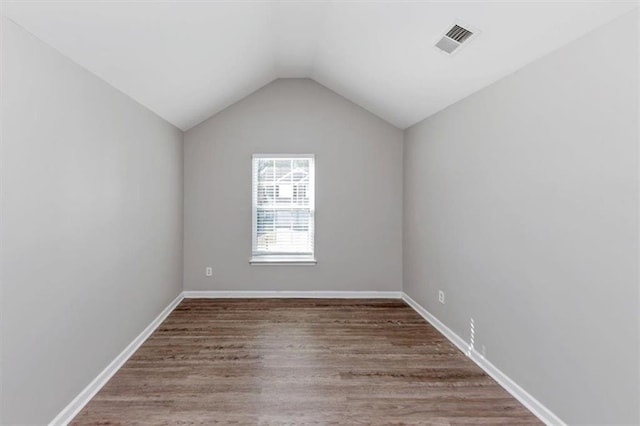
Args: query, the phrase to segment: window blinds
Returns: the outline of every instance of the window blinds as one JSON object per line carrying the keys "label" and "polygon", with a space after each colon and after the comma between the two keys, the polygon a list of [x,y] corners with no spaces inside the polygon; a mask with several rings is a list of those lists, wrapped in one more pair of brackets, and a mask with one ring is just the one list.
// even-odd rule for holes
{"label": "window blinds", "polygon": [[253,191],[253,256],[268,255],[313,255],[314,247],[314,159],[312,155],[298,156],[275,156],[253,155]]}

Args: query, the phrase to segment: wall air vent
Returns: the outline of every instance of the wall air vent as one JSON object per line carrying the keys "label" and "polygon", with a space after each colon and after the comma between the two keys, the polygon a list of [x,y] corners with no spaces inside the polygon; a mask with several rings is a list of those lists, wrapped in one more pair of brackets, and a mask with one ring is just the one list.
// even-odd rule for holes
{"label": "wall air vent", "polygon": [[436,44],[435,46],[447,54],[452,54],[457,51],[461,47],[463,43],[467,42],[477,34],[477,30],[468,29],[467,25],[463,26],[455,23]]}

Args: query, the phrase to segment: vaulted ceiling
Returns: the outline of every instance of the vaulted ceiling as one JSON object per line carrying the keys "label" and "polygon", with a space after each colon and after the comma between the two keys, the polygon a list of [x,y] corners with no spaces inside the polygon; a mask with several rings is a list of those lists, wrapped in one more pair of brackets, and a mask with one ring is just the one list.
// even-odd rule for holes
{"label": "vaulted ceiling", "polygon": [[[636,1],[516,1],[422,2],[418,1],[356,2],[299,1],[295,2],[117,1],[3,2],[3,14],[70,58],[178,127],[185,131],[276,78],[309,77],[402,129],[417,122],[635,7]],[[467,23],[481,31],[464,49],[451,57],[442,53],[433,46],[448,28],[456,21]]]}

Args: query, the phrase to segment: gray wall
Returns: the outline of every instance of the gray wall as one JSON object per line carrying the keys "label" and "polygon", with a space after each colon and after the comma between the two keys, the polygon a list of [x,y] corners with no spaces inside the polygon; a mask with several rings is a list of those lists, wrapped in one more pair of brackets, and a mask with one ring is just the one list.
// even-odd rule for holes
{"label": "gray wall", "polygon": [[[402,135],[401,131],[311,80],[303,79],[277,80],[186,133],[185,138],[185,235],[184,280],[185,290],[396,290],[401,290]],[[318,262],[316,266],[252,266],[248,263],[251,253],[251,157],[253,153],[316,153],[316,255]],[[213,266],[213,277],[205,277],[205,266]]]}
{"label": "gray wall", "polygon": [[[488,359],[563,419],[573,424],[638,423],[638,357],[638,24],[632,13],[533,63],[510,76],[405,131],[404,154],[404,290],[463,338],[468,339],[470,318],[475,319],[477,350],[485,346]],[[437,303],[437,289],[446,291],[446,305]]]}
{"label": "gray wall", "polygon": [[48,422],[141,332],[182,289],[182,133],[7,20],[2,19],[2,103],[3,111],[1,172],[2,184],[2,329],[2,424]]}

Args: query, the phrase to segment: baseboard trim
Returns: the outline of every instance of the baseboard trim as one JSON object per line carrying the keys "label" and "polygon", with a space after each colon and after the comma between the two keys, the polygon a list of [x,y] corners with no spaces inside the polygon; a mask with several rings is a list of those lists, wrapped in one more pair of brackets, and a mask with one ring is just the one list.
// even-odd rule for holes
{"label": "baseboard trim", "polygon": [[183,299],[183,293],[180,293],[130,344],[75,397],[49,424],[49,426],[67,425],[98,392],[155,330],[168,316]]}
{"label": "baseboard trim", "polygon": [[469,343],[459,336],[418,303],[405,293],[402,293],[402,299],[435,328],[449,340],[506,390],[543,422],[547,425],[560,426],[566,426],[566,423],[504,373],[474,349],[470,347]]}
{"label": "baseboard trim", "polygon": [[397,299],[401,299],[403,293],[399,291],[184,291],[184,298],[337,298],[348,299],[352,298],[373,299],[384,298]]}
{"label": "baseboard trim", "polygon": [[436,329],[442,334],[464,353],[467,354],[469,348],[469,344],[428,311],[410,297],[405,293],[402,294],[402,299]]}
{"label": "baseboard trim", "polygon": [[566,426],[566,423],[561,420],[558,416],[545,406],[489,361],[473,348],[470,352],[469,357],[489,375],[542,421],[546,424],[556,426]]}
{"label": "baseboard trim", "polygon": [[567,425],[560,418],[474,349],[464,340],[433,315],[404,292],[392,291],[184,291],[173,300],[129,345],[87,386],[50,422],[49,426],[67,425],[98,392],[178,305],[184,298],[336,298],[351,299],[355,298],[372,299],[386,298],[403,300],[428,322],[456,346],[522,404],[547,425]]}

